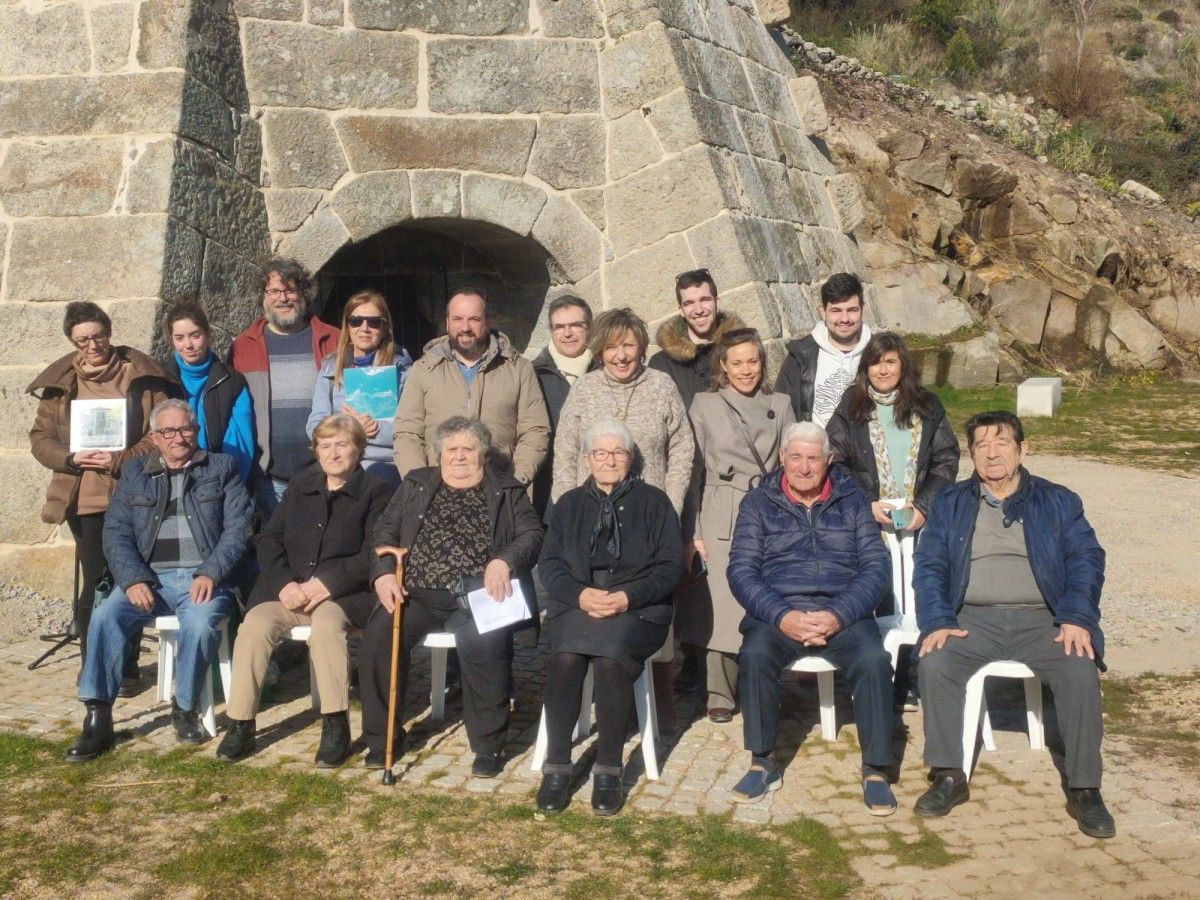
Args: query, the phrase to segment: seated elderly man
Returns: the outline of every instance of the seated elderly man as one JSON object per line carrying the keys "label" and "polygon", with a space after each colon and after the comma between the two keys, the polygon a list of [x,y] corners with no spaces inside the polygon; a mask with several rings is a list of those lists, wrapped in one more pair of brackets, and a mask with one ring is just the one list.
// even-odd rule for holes
{"label": "seated elderly man", "polygon": [[1067,810],[1084,834],[1102,839],[1115,836],[1115,825],[1100,796],[1102,725],[1098,668],[1103,668],[1099,605],[1106,556],[1083,512],[1080,498],[1066,488],[1034,476],[1020,465],[1028,449],[1020,420],[1009,412],[984,412],[966,422],[966,436],[975,471],[972,477],[945,489],[934,501],[914,557],[917,616],[922,635],[919,676],[924,711],[925,757],[933,786],[915,803],[917,815],[941,816],[969,798],[962,739],[965,684],[986,663],[1005,659],[1023,662],[1052,690],[1066,751]]}
{"label": "seated elderly man", "polygon": [[120,686],[127,639],[157,616],[176,615],[179,625],[172,720],[180,742],[202,743],[206,738],[197,707],[200,690],[220,641],[219,624],[231,612],[232,596],[226,582],[245,549],[252,513],[251,501],[239,475],[236,458],[198,449],[196,419],[186,400],[166,399],[154,407],[149,418],[155,454],[130,459],[123,466],[103,524],[103,549],[116,586],[92,616],[88,634],[89,650],[80,679],[79,697],[87,707],[82,732],[66,753],[69,762],[92,760],[114,744],[112,706]]}
{"label": "seated elderly man", "polygon": [[798,658],[810,654],[825,658],[844,673],[850,686],[861,748],[864,802],[872,816],[893,813],[897,805],[885,772],[893,765],[891,669],[873,614],[890,581],[890,561],[871,511],[871,502],[839,464],[834,466],[825,429],[811,422],[799,422],[784,430],[779,468],[768,475],[743,499],[732,539],[727,576],[733,594],[746,611],[741,627],[739,698],[744,721],[744,745],[751,753],[751,768],[733,789],[736,802],[754,802],[782,785],[782,775],[775,758],[782,671]]}

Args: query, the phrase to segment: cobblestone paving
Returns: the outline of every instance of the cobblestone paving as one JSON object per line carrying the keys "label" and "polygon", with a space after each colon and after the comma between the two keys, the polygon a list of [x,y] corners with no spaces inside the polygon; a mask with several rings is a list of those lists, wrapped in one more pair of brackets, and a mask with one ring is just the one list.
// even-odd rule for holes
{"label": "cobblestone paving", "polygon": [[[1193,827],[1200,798],[1195,787],[1167,777],[1118,738],[1106,740],[1105,797],[1117,820],[1118,837],[1104,842],[1080,835],[1065,809],[1052,754],[1031,751],[1020,728],[1024,718],[1019,687],[992,700],[999,750],[983,753],[971,784],[972,800],[943,819],[919,820],[910,810],[924,787],[920,713],[906,713],[894,736],[904,761],[896,792],[901,809],[891,818],[875,819],[866,814],[857,781],[859,760],[848,696],[838,682],[838,741],[826,744],[819,735],[815,682],[788,682],[784,693],[780,756],[787,766],[783,788],[756,805],[733,805],[728,792],[747,766],[739,718],[724,726],[697,719],[659,750],[663,776],[656,782],[646,781],[636,737],[626,747],[629,809],[649,813],[729,815],[746,824],[783,823],[804,815],[828,825],[850,853],[867,897],[1013,897],[1030,895],[1152,897],[1200,896],[1200,833]],[[450,698],[445,722],[429,721],[427,659],[417,656],[406,716],[411,726],[410,745],[396,765],[397,792],[414,783],[441,789],[531,799],[540,778],[528,768],[536,732],[542,676],[542,655],[526,643],[518,648],[515,671],[518,695],[509,738],[510,759],[501,778],[474,779],[457,697]],[[0,729],[63,739],[75,734],[82,714],[72,686],[79,662],[76,652],[64,653],[32,673],[25,668],[46,646],[30,639],[0,648],[0,678],[6,689],[0,702]],[[287,671],[259,716],[259,752],[244,764],[310,770],[320,731],[309,703],[306,665]],[[115,714],[121,742],[116,752],[173,747],[168,705],[154,702],[155,644],[148,636],[141,660],[149,686],[136,698],[118,701]],[[376,788],[380,775],[364,771],[357,755],[332,776]],[[932,864],[929,833],[942,837],[951,859]],[[697,701],[684,698],[677,705],[680,723],[694,719]],[[590,790],[584,783],[573,801],[586,810]],[[576,759],[590,763],[589,740],[576,749]],[[355,735],[359,729],[357,702],[350,714]],[[218,726],[223,726],[223,706],[218,704]],[[201,752],[214,753],[215,741]]]}

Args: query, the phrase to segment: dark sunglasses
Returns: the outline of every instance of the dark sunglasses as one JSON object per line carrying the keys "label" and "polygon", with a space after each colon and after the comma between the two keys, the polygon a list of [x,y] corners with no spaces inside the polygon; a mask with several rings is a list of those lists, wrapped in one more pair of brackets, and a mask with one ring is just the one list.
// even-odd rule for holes
{"label": "dark sunglasses", "polygon": [[364,316],[352,315],[347,317],[347,324],[351,327],[355,328],[360,327],[365,324],[372,329],[377,330],[382,329],[386,321],[383,317],[375,316]]}
{"label": "dark sunglasses", "polygon": [[707,268],[697,268],[699,269],[690,270],[680,273],[676,277],[677,283],[682,281],[699,282],[705,282],[711,280],[711,274]]}

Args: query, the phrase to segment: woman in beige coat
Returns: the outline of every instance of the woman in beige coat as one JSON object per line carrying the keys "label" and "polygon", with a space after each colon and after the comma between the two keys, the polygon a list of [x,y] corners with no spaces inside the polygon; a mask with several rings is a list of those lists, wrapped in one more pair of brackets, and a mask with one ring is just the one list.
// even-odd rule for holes
{"label": "woman in beige coat", "polygon": [[696,395],[689,412],[704,471],[692,480],[691,490],[699,496],[695,521],[685,524],[685,543],[690,571],[693,554],[700,554],[707,564],[707,575],[694,580],[682,593],[677,612],[677,626],[681,641],[706,650],[707,712],[712,722],[730,722],[737,695],[737,656],[742,642],[739,627],[744,612],[728,587],[725,572],[729,559],[730,541],[742,499],[777,462],[783,431],[795,420],[788,396],[771,393],[763,378],[766,359],[765,349],[757,331],[749,327],[726,332],[717,341],[711,390]]}

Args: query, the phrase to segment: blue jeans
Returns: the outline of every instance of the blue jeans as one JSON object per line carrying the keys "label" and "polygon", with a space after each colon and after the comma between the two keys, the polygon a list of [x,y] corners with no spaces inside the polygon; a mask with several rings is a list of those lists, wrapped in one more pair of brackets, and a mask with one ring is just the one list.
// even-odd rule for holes
{"label": "blue jeans", "polygon": [[149,585],[155,599],[154,608],[147,613],[134,606],[121,588],[115,588],[93,612],[88,634],[88,651],[79,685],[79,700],[99,700],[110,704],[116,699],[121,682],[124,657],[127,638],[159,616],[175,615],[179,621],[175,678],[175,697],[180,709],[195,710],[202,683],[218,650],[220,638],[219,625],[229,615],[232,605],[232,595],[226,587],[218,586],[209,602],[197,604],[191,601],[189,594],[192,584],[194,569],[175,569],[157,573],[158,583]]}
{"label": "blue jeans", "polygon": [[256,470],[253,477],[253,499],[264,526],[271,516],[278,505],[289,483],[288,481],[274,478],[260,470]]}
{"label": "blue jeans", "polygon": [[860,620],[833,634],[824,647],[807,647],[793,640],[771,625],[746,616],[741,624],[743,642],[739,658],[739,695],[743,718],[745,748],[762,757],[774,751],[777,738],[781,690],[780,679],[784,668],[802,656],[813,655],[824,658],[839,668],[845,675],[850,687],[863,764],[875,768],[886,768],[895,762],[891,747],[892,717],[892,675],[890,657],[883,648],[878,626],[873,618]]}

